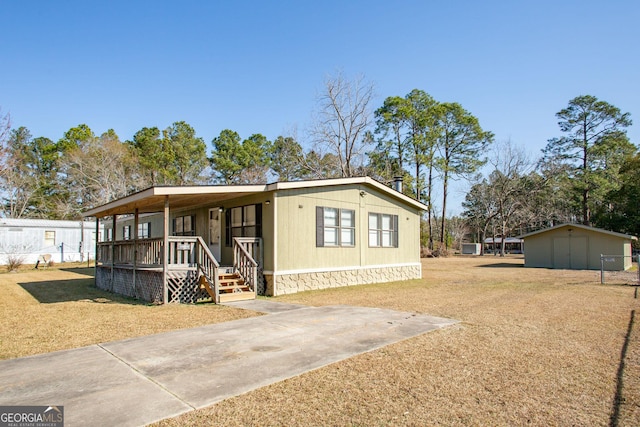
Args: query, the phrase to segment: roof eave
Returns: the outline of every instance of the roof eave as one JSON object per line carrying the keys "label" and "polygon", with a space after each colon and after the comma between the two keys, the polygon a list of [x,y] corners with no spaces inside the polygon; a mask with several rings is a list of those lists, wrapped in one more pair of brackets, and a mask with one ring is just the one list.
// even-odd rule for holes
{"label": "roof eave", "polygon": [[536,235],[542,234],[548,232],[565,227],[574,227],[579,228],[585,230],[593,231],[618,237],[633,240],[639,240],[636,236],[629,235],[608,230],[601,229],[580,224],[569,223],[565,223],[559,225],[525,234],[517,237],[524,239]]}
{"label": "roof eave", "polygon": [[83,217],[102,217],[117,214],[132,213],[136,205],[153,198],[168,196],[190,196],[213,194],[223,195],[227,194],[246,194],[277,191],[281,190],[348,185],[368,185],[419,210],[425,211],[429,208],[422,203],[403,194],[369,177],[353,177],[349,178],[341,178],[306,181],[277,182],[272,184],[217,186],[152,187],[97,207],[88,210],[83,213]]}
{"label": "roof eave", "polygon": [[426,211],[430,208],[422,203],[408,196],[389,187],[370,177],[367,176],[363,177],[333,178],[327,179],[323,179],[304,181],[277,182],[267,185],[267,189],[275,191],[280,190],[305,188],[324,187],[335,185],[355,185],[360,184],[369,185],[391,196],[401,200],[406,203],[420,210]]}

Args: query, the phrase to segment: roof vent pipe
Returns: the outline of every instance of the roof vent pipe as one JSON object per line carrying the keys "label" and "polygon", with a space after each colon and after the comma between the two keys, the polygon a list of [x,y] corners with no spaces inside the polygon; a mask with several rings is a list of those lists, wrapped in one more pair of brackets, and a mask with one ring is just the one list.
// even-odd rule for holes
{"label": "roof vent pipe", "polygon": [[403,177],[399,176],[401,177],[394,177],[393,180],[393,189],[401,193],[402,193],[403,189]]}

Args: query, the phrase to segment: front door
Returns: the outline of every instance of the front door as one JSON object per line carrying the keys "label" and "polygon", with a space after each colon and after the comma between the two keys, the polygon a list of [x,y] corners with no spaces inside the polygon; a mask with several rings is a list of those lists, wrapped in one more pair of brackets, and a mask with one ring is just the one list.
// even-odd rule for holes
{"label": "front door", "polygon": [[216,260],[220,261],[221,255],[221,212],[220,208],[216,207],[209,210],[209,223],[208,244],[209,248]]}

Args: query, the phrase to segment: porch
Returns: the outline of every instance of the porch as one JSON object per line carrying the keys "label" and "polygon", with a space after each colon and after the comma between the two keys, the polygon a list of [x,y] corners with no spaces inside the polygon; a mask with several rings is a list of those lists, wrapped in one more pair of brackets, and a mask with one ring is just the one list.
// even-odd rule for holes
{"label": "porch", "polygon": [[254,299],[262,282],[257,259],[262,246],[261,238],[233,238],[233,266],[221,266],[209,249],[202,238],[198,236],[169,236],[165,238],[154,238],[101,242],[97,243],[96,278],[96,286],[105,290],[154,303],[193,303],[210,300],[215,303],[250,299]]}

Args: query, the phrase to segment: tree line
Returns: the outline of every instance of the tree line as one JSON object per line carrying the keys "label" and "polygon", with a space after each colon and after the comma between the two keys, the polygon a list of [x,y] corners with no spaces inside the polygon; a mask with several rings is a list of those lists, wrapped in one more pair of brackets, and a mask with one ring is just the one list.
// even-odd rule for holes
{"label": "tree line", "polygon": [[[294,132],[276,137],[272,142],[261,133],[243,137],[228,128],[212,139],[209,147],[187,122],[177,121],[166,128],[144,127],[124,142],[112,129],[97,136],[85,123],[69,129],[59,140],[32,136],[26,127],[12,128],[8,114],[0,114],[0,148],[1,216],[75,220],[84,210],[154,185],[244,184],[368,175],[390,186],[395,177],[402,177],[404,193],[428,205],[422,238],[423,246],[440,251],[469,235],[480,241],[488,235],[508,235],[567,221],[576,221],[639,235],[638,148],[629,141],[625,129],[632,124],[628,114],[592,96],[580,96],[570,101],[568,107],[556,113],[562,136],[551,138],[539,159],[530,160],[521,149],[510,142],[495,143],[493,133],[483,130],[477,118],[456,102],[440,102],[418,88],[403,96],[389,96],[376,109],[373,105],[374,85],[361,77],[350,80],[339,74],[327,77],[315,106],[313,122],[302,144]],[[447,205],[451,180],[462,178],[470,182],[461,218],[447,218]],[[479,173],[489,170],[487,177]]]}
{"label": "tree line", "polygon": [[[509,142],[498,145],[490,157],[491,167],[488,176],[478,178],[466,195],[463,215],[476,241],[483,242],[486,236],[512,236],[567,222],[578,223],[633,235],[640,236],[640,156],[637,146],[631,143],[625,131],[632,124],[629,113],[623,113],[616,107],[591,95],[584,95],[570,100],[567,107],[556,114],[562,135],[549,139],[539,158],[533,160],[521,149]],[[504,239],[500,254],[504,255]]]}

